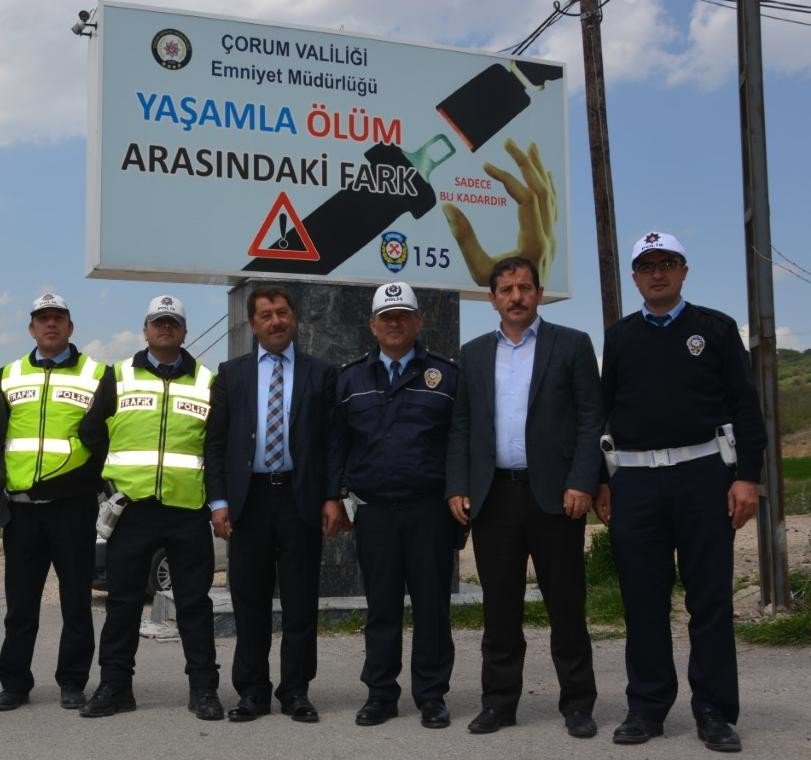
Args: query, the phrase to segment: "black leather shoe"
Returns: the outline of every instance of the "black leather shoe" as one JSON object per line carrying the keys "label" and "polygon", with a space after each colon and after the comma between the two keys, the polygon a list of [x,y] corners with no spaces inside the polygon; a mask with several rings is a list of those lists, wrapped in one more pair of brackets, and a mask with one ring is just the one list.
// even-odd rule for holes
{"label": "black leather shoe", "polygon": [[697,733],[699,739],[703,741],[708,749],[723,752],[740,752],[742,748],[740,739],[735,730],[727,723],[719,712],[713,709],[707,709],[696,715]]}
{"label": "black leather shoe", "polygon": [[216,689],[208,688],[190,688],[189,697],[188,709],[195,714],[198,719],[205,720],[222,720],[224,717],[224,711],[221,703],[218,697]]}
{"label": "black leather shoe", "polygon": [[81,716],[90,718],[111,716],[119,712],[135,711],[136,705],[132,690],[128,687],[124,688],[117,687],[109,683],[102,682],[93,695],[78,711]]}
{"label": "black leather shoe", "polygon": [[28,693],[8,691],[9,690],[0,691],[0,711],[7,711],[16,709],[22,705],[29,702],[29,697]]}
{"label": "black leather shoe", "polygon": [[485,707],[471,722],[468,726],[469,731],[474,734],[482,734],[493,733],[499,730],[501,727],[514,726],[516,722],[515,714],[498,712],[493,708],[489,707]]}
{"label": "black leather shoe", "polygon": [[228,711],[228,720],[234,722],[246,722],[255,720],[259,716],[270,714],[271,710],[270,701],[261,701],[251,695],[246,695],[241,697],[238,703],[235,707]]}
{"label": "black leather shoe", "polygon": [[617,744],[639,744],[644,743],[652,738],[663,734],[663,723],[646,719],[635,713],[629,712],[624,722],[615,729],[613,736],[613,742]]}
{"label": "black leather shoe", "polygon": [[447,728],[450,724],[450,717],[449,712],[443,700],[427,700],[420,706],[421,716],[421,726],[428,728]]}
{"label": "black leather shoe", "polygon": [[381,724],[390,718],[397,717],[398,713],[397,703],[374,699],[369,699],[356,714],[355,724],[362,726],[372,726]]}
{"label": "black leather shoe", "polygon": [[597,726],[590,713],[580,711],[576,711],[565,716],[565,726],[570,736],[578,738],[590,738],[595,736],[597,732]]}
{"label": "black leather shoe", "polygon": [[61,686],[60,699],[60,706],[65,709],[77,709],[83,706],[86,701],[86,697],[82,688],[73,683],[66,683]]}
{"label": "black leather shoe", "polygon": [[282,704],[282,713],[289,716],[295,721],[309,723],[319,722],[319,716],[316,709],[309,700],[307,695],[299,695]]}

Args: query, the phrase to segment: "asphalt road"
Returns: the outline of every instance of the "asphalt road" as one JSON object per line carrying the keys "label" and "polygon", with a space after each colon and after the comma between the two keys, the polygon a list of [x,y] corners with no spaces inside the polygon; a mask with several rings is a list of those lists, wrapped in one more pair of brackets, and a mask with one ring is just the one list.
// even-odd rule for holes
{"label": "asphalt road", "polygon": [[[319,674],[309,693],[322,716],[319,724],[296,724],[273,706],[273,714],[245,724],[199,721],[186,708],[187,692],[180,641],[141,638],[134,687],[138,711],[101,719],[85,719],[58,706],[58,688],[53,680],[60,622],[58,605],[44,604],[34,665],[36,681],[30,704],[12,712],[0,713],[0,759],[5,760],[137,760],[154,757],[187,760],[270,758],[379,760],[548,758],[670,760],[716,757],[695,736],[686,681],[686,633],[675,630],[675,642],[682,692],[665,726],[665,736],[638,747],[618,747],[611,742],[612,729],[625,716],[623,640],[601,641],[594,644],[599,696],[595,711],[600,733],[590,741],[569,738],[556,708],[557,688],[548,653],[548,632],[528,631],[528,647],[523,698],[518,711],[518,725],[488,736],[471,736],[465,726],[479,710],[479,632],[456,631],[457,660],[448,701],[453,723],[447,730],[422,729],[408,691],[408,676],[401,680],[404,688],[399,717],[377,727],[357,727],[353,715],[364,700],[365,690],[358,678],[363,658],[362,636],[322,637],[319,642]],[[741,645],[739,651],[743,713],[739,725],[746,758],[811,759],[811,649],[770,649]],[[229,678],[234,640],[219,639],[217,645],[223,683],[220,693],[226,709],[237,701]],[[103,607],[98,602],[95,609],[97,635],[103,622]],[[278,674],[278,648],[274,643],[272,673]],[[89,689],[95,688],[99,670],[94,666]]]}

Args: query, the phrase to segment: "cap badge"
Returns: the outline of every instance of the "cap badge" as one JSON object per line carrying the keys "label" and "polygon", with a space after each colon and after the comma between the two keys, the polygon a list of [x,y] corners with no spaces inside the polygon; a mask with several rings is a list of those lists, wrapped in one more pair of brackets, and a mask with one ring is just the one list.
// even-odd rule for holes
{"label": "cap badge", "polygon": [[705,347],[706,343],[705,339],[699,335],[692,335],[687,339],[686,344],[691,354],[697,357],[702,353]]}
{"label": "cap badge", "polygon": [[395,298],[401,296],[402,290],[400,286],[396,284],[391,284],[385,288],[385,293],[387,297]]}
{"label": "cap badge", "polygon": [[170,296],[166,296],[161,299],[161,304],[167,306],[172,306],[173,304],[173,300]]}
{"label": "cap badge", "polygon": [[424,373],[424,378],[426,385],[429,389],[433,389],[437,387],[443,378],[441,371],[435,368],[429,368]]}
{"label": "cap badge", "polygon": [[647,235],[644,240],[645,244],[650,244],[658,242],[660,240],[660,236],[657,232],[652,232]]}

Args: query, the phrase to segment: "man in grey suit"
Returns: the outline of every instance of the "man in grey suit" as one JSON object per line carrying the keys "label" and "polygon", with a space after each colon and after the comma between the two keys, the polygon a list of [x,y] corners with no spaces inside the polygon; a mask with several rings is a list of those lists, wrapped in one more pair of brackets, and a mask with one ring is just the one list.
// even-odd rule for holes
{"label": "man in grey suit", "polygon": [[490,301],[501,317],[500,329],[471,341],[462,348],[460,374],[448,449],[446,493],[453,516],[461,525],[471,524],[474,552],[484,600],[484,631],[482,643],[482,712],[468,725],[471,733],[490,733],[515,724],[526,645],[522,628],[527,562],[530,555],[550,618],[552,658],[560,685],[559,707],[570,735],[584,739],[595,735],[597,729],[591,715],[596,696],[590,640],[585,623],[585,578],[583,557],[585,518],[598,484],[601,465],[599,442],[602,426],[601,393],[596,358],[587,334],[543,321],[536,312],[543,293],[535,263],[520,257],[507,257],[495,263],[490,278]]}

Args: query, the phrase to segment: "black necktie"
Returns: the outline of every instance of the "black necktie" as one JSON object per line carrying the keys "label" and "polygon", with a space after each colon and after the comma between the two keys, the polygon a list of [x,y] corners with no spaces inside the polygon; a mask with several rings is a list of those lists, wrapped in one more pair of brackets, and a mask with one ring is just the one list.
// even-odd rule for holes
{"label": "black necktie", "polygon": [[671,320],[670,315],[667,314],[663,315],[659,315],[649,314],[646,316],[646,320],[658,327],[663,327]]}
{"label": "black necktie", "polygon": [[41,360],[40,365],[43,369],[52,369],[56,364],[54,360],[49,358]]}
{"label": "black necktie", "polygon": [[401,376],[401,365],[399,361],[395,360],[390,363],[391,377],[391,385],[393,386],[397,383]]}
{"label": "black necktie", "polygon": [[162,363],[158,365],[157,370],[159,375],[164,378],[170,378],[174,372],[174,366]]}

